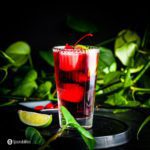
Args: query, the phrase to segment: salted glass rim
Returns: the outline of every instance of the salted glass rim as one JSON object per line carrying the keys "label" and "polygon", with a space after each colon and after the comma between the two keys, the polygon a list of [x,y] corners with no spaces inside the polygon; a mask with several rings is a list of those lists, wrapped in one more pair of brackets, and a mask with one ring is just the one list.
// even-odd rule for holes
{"label": "salted glass rim", "polygon": [[64,45],[62,45],[60,46],[55,46],[51,49],[54,51],[70,51],[74,52],[72,51],[77,52],[88,52],[88,51],[92,52],[90,51],[99,53],[100,52],[100,48],[96,47],[97,46],[93,46],[85,45],[88,46],[88,50],[82,50],[78,48],[71,49],[73,48],[68,49],[68,47],[66,50]]}

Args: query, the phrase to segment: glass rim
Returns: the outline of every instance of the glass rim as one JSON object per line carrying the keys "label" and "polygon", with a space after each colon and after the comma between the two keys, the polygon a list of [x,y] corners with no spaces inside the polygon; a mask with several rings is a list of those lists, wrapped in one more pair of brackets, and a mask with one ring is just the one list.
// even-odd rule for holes
{"label": "glass rim", "polygon": [[71,49],[73,48],[67,49],[69,48],[65,49],[65,45],[61,45],[59,46],[55,46],[51,49],[54,51],[64,51],[68,52],[66,51],[73,52],[93,52],[91,51],[99,53],[100,52],[100,48],[96,47],[97,46],[92,46],[86,45],[84,46],[88,46],[88,50],[85,50],[77,48]]}

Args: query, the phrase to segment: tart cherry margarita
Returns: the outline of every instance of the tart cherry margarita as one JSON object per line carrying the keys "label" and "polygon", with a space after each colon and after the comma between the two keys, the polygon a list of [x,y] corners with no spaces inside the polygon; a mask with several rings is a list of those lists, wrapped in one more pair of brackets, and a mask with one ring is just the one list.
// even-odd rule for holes
{"label": "tart cherry margarita", "polygon": [[97,68],[99,53],[99,49],[95,47],[91,46],[76,45],[82,39],[88,36],[92,36],[92,34],[87,34],[84,36],[72,46],[68,44],[64,46],[55,46],[53,49],[54,60],[55,68],[55,76],[57,92],[58,101],[59,117],[60,126],[64,125],[64,120],[62,114],[60,110],[60,106],[65,106],[70,112],[74,117],[80,125],[86,128],[91,128],[93,123],[94,104],[95,98],[95,86],[96,82]]}

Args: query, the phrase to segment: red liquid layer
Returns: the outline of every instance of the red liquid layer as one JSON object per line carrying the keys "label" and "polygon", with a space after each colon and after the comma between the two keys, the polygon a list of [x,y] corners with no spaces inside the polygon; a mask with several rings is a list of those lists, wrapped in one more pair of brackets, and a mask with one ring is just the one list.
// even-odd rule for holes
{"label": "red liquid layer", "polygon": [[75,118],[81,118],[90,117],[93,112],[94,107],[95,91],[96,73],[98,57],[98,52],[93,50],[88,51],[66,50],[55,49],[53,53],[54,53],[55,70],[55,74],[57,91],[59,107],[62,105],[66,107],[71,113]]}

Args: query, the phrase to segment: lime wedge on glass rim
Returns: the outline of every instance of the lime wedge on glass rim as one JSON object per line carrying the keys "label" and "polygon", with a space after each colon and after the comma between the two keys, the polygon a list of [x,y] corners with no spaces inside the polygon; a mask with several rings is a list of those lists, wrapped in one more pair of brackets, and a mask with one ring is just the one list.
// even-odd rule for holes
{"label": "lime wedge on glass rim", "polygon": [[22,122],[25,124],[36,127],[46,127],[50,125],[52,121],[52,115],[43,114],[34,112],[26,111],[22,110],[18,110],[18,114],[21,121]]}

